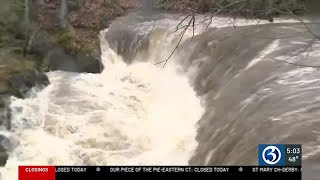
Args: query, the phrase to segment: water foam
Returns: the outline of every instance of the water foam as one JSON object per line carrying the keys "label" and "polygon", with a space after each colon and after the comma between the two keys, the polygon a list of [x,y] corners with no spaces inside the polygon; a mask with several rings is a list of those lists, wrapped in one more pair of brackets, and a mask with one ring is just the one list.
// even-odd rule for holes
{"label": "water foam", "polygon": [[102,58],[106,68],[102,74],[81,74],[58,71],[48,73],[51,83],[48,87],[26,99],[12,99],[13,121],[14,132],[10,135],[12,140],[17,142],[6,165],[2,170],[2,178],[8,180],[17,179],[17,171],[18,165],[160,165],[186,165],[197,145],[195,138],[197,129],[196,125],[203,112],[200,101],[189,84],[187,77],[177,74],[174,67],[160,68],[149,63],[137,63],[129,66],[123,63],[122,58],[109,48],[107,42],[102,41]]}

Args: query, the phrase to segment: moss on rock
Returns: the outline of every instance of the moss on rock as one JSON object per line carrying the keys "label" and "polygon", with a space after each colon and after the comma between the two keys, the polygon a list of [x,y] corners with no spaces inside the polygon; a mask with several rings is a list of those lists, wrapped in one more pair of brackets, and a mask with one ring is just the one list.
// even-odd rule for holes
{"label": "moss on rock", "polygon": [[81,39],[77,34],[74,28],[70,25],[67,28],[56,33],[54,37],[57,44],[64,49],[66,53],[72,55],[76,55],[81,54],[89,56],[93,56],[96,50],[100,48],[99,43],[97,39]]}
{"label": "moss on rock", "polygon": [[[1,89],[1,93],[5,93],[13,95],[19,97],[23,97],[25,92],[23,93],[20,92],[19,87],[23,86],[27,87],[22,90],[27,91],[35,85],[47,85],[49,82],[47,78],[38,68],[34,60],[26,59],[21,56],[17,55],[13,53],[11,53],[0,56],[0,84],[2,85]],[[18,75],[22,77],[19,80],[15,82],[14,78]]]}
{"label": "moss on rock", "polygon": [[73,29],[72,26],[67,26],[69,27],[63,30],[62,30],[56,34],[55,35],[56,40],[57,44],[61,46],[67,53],[74,55],[79,51],[80,47],[77,42],[76,34]]}

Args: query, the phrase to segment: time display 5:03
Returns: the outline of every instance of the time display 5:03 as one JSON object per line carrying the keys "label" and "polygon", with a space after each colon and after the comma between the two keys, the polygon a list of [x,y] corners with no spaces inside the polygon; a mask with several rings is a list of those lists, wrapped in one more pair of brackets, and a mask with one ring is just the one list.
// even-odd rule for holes
{"label": "time display 5:03", "polygon": [[301,152],[300,148],[287,148],[286,150],[287,154],[300,154]]}

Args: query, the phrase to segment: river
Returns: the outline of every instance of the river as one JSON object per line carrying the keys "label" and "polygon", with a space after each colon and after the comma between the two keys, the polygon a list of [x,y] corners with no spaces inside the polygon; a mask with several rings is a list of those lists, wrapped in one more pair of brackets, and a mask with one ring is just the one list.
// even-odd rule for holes
{"label": "river", "polygon": [[[209,31],[205,31],[206,24],[200,21],[194,30],[190,27],[186,32],[177,51],[171,57],[165,66],[155,64],[168,58],[180,39],[179,32],[173,33],[183,16],[166,14],[156,21],[154,16],[147,17],[137,13],[133,13],[114,22],[109,29],[101,31],[101,39],[102,59],[105,69],[101,74],[75,73],[56,71],[47,73],[51,84],[43,90],[33,89],[29,98],[23,99],[12,98],[12,132],[2,132],[9,140],[10,157],[5,167],[1,169],[2,179],[10,180],[17,179],[17,165],[189,165],[257,165],[257,145],[263,143],[288,143],[303,144],[304,172],[306,178],[319,177],[320,133],[320,73],[316,67],[320,62],[315,61],[319,57],[320,45],[318,41],[314,41],[301,24],[295,24],[290,20],[277,20],[279,24],[251,26],[258,22],[239,20],[235,23],[227,18],[214,18]],[[258,21],[261,25],[268,22]],[[304,48],[310,44],[313,48]]]}

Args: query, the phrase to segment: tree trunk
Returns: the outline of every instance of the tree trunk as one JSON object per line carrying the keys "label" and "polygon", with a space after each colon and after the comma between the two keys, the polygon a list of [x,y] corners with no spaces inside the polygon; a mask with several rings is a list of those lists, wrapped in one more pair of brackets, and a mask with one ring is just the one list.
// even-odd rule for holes
{"label": "tree trunk", "polygon": [[80,10],[82,6],[82,0],[75,0],[76,4],[78,10]]}
{"label": "tree trunk", "polygon": [[25,7],[24,16],[24,20],[26,27],[29,27],[30,23],[31,25],[30,18],[30,7],[29,0],[25,0]]}
{"label": "tree trunk", "polygon": [[68,9],[67,8],[67,4],[66,0],[61,0],[60,11],[59,15],[60,23],[60,28],[63,29],[67,28],[68,23],[67,18]]}

